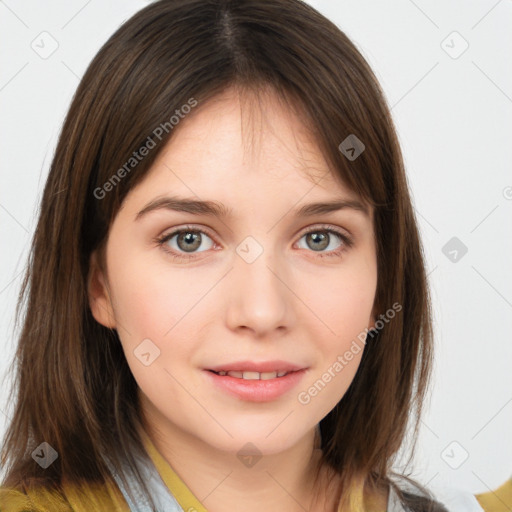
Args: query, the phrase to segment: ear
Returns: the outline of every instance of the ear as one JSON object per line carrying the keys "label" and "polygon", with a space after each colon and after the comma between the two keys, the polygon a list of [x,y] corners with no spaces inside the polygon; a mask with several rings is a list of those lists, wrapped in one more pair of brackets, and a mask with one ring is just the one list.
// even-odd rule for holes
{"label": "ear", "polygon": [[108,286],[107,281],[101,268],[98,261],[98,255],[95,250],[91,255],[90,259],[88,279],[88,285],[87,283],[89,305],[93,316],[100,324],[108,328],[116,328],[115,318]]}

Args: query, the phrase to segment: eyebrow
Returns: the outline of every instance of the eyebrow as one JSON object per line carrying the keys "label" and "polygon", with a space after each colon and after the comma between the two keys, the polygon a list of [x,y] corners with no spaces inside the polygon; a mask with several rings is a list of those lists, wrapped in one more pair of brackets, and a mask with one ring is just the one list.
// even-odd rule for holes
{"label": "eyebrow", "polygon": [[[160,210],[167,210],[186,213],[194,215],[202,215],[223,218],[227,218],[232,217],[233,213],[232,209],[219,202],[210,200],[201,200],[182,198],[175,196],[168,196],[155,199],[151,201],[141,210],[136,214],[135,221],[139,220],[150,212]],[[352,209],[363,212],[367,217],[369,215],[368,208],[362,203],[356,200],[348,200],[340,198],[329,201],[309,203],[292,210],[292,214],[300,218],[310,217],[316,215],[325,214],[344,209]]]}

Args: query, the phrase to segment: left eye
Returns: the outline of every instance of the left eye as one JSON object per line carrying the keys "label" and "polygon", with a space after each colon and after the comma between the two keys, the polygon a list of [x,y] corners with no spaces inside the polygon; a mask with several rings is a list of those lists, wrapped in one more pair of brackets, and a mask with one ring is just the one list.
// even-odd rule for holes
{"label": "left eye", "polygon": [[311,249],[315,252],[323,251],[326,249],[330,250],[326,252],[333,251],[337,251],[340,246],[332,247],[331,244],[333,237],[341,240],[341,246],[345,242],[345,238],[342,234],[337,232],[337,231],[325,229],[315,229],[304,234],[301,238],[301,241],[304,237],[309,247],[305,247]]}

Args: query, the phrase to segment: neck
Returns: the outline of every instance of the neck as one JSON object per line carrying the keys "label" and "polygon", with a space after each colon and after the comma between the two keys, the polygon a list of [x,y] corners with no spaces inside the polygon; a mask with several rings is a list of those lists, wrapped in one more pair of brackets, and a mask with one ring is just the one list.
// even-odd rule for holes
{"label": "neck", "polygon": [[310,431],[294,445],[282,452],[262,455],[259,459],[244,458],[235,453],[218,450],[175,425],[168,422],[155,421],[151,412],[144,415],[144,429],[159,452],[208,511],[213,512],[242,509],[246,512],[266,511],[275,512],[286,510],[290,512],[299,512],[320,510],[325,511],[336,510],[335,504],[336,493],[329,493],[331,503],[327,503],[325,496],[327,471],[320,466],[321,452],[319,447],[316,429]]}

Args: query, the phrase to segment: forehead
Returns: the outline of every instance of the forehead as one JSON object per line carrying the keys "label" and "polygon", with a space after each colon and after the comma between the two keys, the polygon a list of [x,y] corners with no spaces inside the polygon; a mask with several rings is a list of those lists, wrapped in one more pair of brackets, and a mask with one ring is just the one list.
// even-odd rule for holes
{"label": "forehead", "polygon": [[269,88],[256,93],[231,88],[204,103],[200,104],[182,119],[148,173],[138,187],[140,193],[164,193],[177,192],[189,196],[224,198],[234,200],[273,200],[292,204],[303,198],[311,200],[342,196],[356,199],[355,194],[345,185],[338,174],[331,169],[321,153],[311,128],[306,122],[296,104],[286,102]]}

